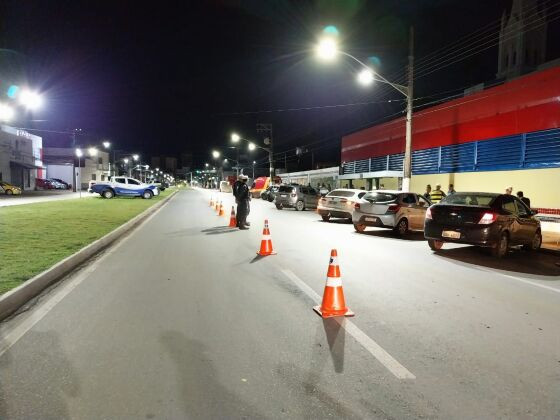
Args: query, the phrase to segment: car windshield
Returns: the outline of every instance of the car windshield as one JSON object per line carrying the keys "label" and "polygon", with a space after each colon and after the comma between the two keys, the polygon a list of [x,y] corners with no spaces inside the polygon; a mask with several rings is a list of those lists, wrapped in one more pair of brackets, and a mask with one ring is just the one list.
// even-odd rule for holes
{"label": "car windshield", "polygon": [[387,203],[395,201],[397,199],[397,195],[395,194],[380,192],[374,192],[366,194],[366,195],[362,198],[372,203]]}
{"label": "car windshield", "polygon": [[491,195],[476,193],[455,193],[444,198],[440,203],[441,204],[459,205],[474,206],[489,206],[495,198],[495,196]]}
{"label": "car windshield", "polygon": [[343,190],[335,190],[327,194],[327,197],[335,196],[336,197],[350,197],[354,196],[355,193],[353,191]]}
{"label": "car windshield", "polygon": [[279,192],[284,193],[290,193],[294,191],[294,187],[290,186],[280,186],[278,190]]}

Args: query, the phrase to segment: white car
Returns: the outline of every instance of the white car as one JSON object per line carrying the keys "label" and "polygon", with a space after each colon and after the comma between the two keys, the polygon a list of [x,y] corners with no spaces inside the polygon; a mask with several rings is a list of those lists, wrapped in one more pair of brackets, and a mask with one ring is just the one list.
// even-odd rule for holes
{"label": "white car", "polygon": [[355,189],[344,189],[335,189],[319,200],[318,205],[318,213],[322,216],[323,221],[328,222],[331,217],[338,218],[352,219],[352,213],[354,209],[354,203],[365,195],[368,191]]}
{"label": "white car", "polygon": [[102,182],[96,183],[90,187],[91,192],[100,194],[104,198],[110,199],[116,196],[120,196],[141,197],[145,199],[149,199],[159,194],[159,190],[155,185],[145,184],[136,179],[123,176],[118,176],[116,177],[112,177],[110,182]]}

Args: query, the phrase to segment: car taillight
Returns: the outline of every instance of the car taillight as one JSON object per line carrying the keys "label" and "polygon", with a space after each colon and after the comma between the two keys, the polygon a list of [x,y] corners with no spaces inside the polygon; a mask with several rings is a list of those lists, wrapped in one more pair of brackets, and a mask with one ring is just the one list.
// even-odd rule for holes
{"label": "car taillight", "polygon": [[291,197],[296,197],[297,195],[298,194],[293,194],[292,192]]}
{"label": "car taillight", "polygon": [[428,219],[432,220],[432,215],[431,210],[429,207],[426,211],[425,216],[426,219]]}
{"label": "car taillight", "polygon": [[400,207],[400,205],[396,204],[390,204],[387,210],[387,213],[395,213],[399,211]]}
{"label": "car taillight", "polygon": [[497,219],[497,214],[495,213],[491,213],[487,212],[486,214],[485,212],[478,223],[479,224],[486,225],[494,223]]}
{"label": "car taillight", "polygon": [[355,203],[354,206],[355,209],[360,209],[360,203]]}

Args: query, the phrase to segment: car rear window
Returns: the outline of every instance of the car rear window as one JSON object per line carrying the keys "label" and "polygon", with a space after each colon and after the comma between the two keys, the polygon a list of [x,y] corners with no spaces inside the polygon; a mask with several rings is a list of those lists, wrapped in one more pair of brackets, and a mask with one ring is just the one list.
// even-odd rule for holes
{"label": "car rear window", "polygon": [[279,192],[286,193],[290,193],[294,191],[294,187],[290,186],[280,186],[278,190]]}
{"label": "car rear window", "polygon": [[397,195],[388,193],[379,192],[375,192],[371,193],[368,193],[362,198],[372,203],[385,203],[394,201],[397,199]]}
{"label": "car rear window", "polygon": [[468,193],[455,193],[448,196],[441,200],[440,204],[464,205],[469,206],[489,206],[496,197],[482,194]]}
{"label": "car rear window", "polygon": [[328,197],[334,196],[337,197],[350,197],[354,196],[354,192],[353,191],[339,190],[335,190],[327,194]]}

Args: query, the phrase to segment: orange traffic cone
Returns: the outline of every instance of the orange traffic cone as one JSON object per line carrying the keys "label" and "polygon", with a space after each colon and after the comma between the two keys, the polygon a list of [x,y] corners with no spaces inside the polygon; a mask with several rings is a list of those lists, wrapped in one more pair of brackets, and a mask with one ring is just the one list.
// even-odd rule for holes
{"label": "orange traffic cone", "polygon": [[350,309],[346,307],[343,291],[336,249],[333,249],[331,252],[325,289],[321,306],[317,306],[313,307],[314,311],[318,313],[322,318],[327,318],[339,316],[346,316],[350,317],[356,315]]}
{"label": "orange traffic cone", "polygon": [[232,206],[230,218],[230,221],[228,227],[233,228],[237,227],[236,215],[235,213],[234,206]]}
{"label": "orange traffic cone", "polygon": [[265,220],[265,222],[263,232],[263,237],[261,243],[260,249],[257,253],[258,255],[263,256],[273,255],[277,254],[273,250],[268,224],[268,220]]}
{"label": "orange traffic cone", "polygon": [[209,206],[212,207],[213,207],[214,203],[213,202],[213,197],[210,197],[210,202]]}
{"label": "orange traffic cone", "polygon": [[222,204],[222,202],[220,202],[218,216],[223,216],[225,215],[224,210]]}
{"label": "orange traffic cone", "polygon": [[219,203],[217,199],[215,202],[215,211],[218,212],[219,212]]}

